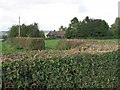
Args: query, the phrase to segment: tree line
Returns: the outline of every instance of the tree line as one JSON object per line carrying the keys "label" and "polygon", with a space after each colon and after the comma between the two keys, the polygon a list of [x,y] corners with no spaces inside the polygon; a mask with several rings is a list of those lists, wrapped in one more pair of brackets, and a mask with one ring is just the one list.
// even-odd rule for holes
{"label": "tree line", "polygon": [[[69,26],[67,27],[61,26],[59,29],[59,31],[65,31],[65,38],[85,38],[94,37],[92,38],[101,37],[114,38],[118,38],[118,35],[120,35],[118,31],[120,31],[120,18],[117,17],[115,21],[111,26],[110,28],[108,24],[105,20],[99,19],[94,19],[88,17],[88,16],[84,19],[82,20],[84,21],[80,21],[76,18],[78,17],[74,17],[70,22]],[[45,37],[44,32],[45,31],[40,31],[38,28],[38,24],[36,23],[28,25],[23,24],[21,25],[20,26],[20,36],[23,37]],[[18,32],[19,25],[13,25],[10,29],[8,35],[10,37],[17,37],[19,33],[18,34],[19,30]]]}
{"label": "tree line", "polygon": [[[33,23],[35,24],[26,25],[24,24],[20,25],[20,35],[22,37],[45,37],[44,32],[45,31],[39,30],[38,25],[37,23]],[[19,28],[18,30],[19,26],[19,25],[13,25],[10,29],[8,35],[10,37],[15,37],[19,36]]]}
{"label": "tree line", "polygon": [[75,17],[71,20],[69,25],[68,28],[62,26],[58,29],[61,30],[66,31],[65,36],[67,38],[85,38],[89,37],[87,38],[91,37],[95,38],[96,37],[101,37],[114,38],[118,38],[119,33],[118,30],[120,31],[120,18],[117,17],[115,21],[111,26],[110,28],[108,24],[105,20],[97,19],[92,19],[87,16],[83,21],[80,21],[76,18],[78,17]]}

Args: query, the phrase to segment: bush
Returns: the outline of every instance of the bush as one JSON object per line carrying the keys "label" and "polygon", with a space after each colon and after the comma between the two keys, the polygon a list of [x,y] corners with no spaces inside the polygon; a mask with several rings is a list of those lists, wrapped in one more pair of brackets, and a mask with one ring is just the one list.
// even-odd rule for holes
{"label": "bush", "polygon": [[17,60],[12,62],[8,61],[4,61],[2,64],[3,70],[2,68],[3,76],[3,88],[7,87],[20,88],[28,88],[32,87],[43,88],[114,88],[114,86],[117,82],[117,67],[116,69],[117,63],[117,52],[111,52],[98,56],[100,55],[93,55],[85,54],[70,56],[61,57],[49,58],[37,58],[34,60],[29,60],[19,61]]}
{"label": "bush", "polygon": [[8,41],[11,45],[21,47],[27,49],[38,50],[39,49],[40,50],[45,49],[45,43],[43,38],[37,38],[23,37],[17,37],[13,38],[9,38]]}
{"label": "bush", "polygon": [[62,39],[58,42],[57,49],[64,50],[66,50],[74,48],[80,46],[83,42],[78,39]]}
{"label": "bush", "polygon": [[31,40],[31,44],[30,42],[29,47],[33,50],[35,50],[40,49],[38,50],[42,49],[45,49],[45,41],[44,43],[43,39],[37,38],[32,38]]}

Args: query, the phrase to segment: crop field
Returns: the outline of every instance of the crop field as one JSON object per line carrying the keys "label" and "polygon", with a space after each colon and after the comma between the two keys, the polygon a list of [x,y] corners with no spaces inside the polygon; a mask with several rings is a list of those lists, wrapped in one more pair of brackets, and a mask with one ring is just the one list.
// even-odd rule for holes
{"label": "crop field", "polygon": [[17,49],[17,45],[16,47],[9,46],[7,42],[3,42],[2,45],[2,59],[1,57],[3,70],[4,75],[3,80],[3,87],[6,87],[12,85],[12,87],[16,88],[17,87],[21,88],[22,87],[28,87],[32,86],[46,88],[61,88],[59,87],[68,88],[116,88],[118,84],[118,77],[119,73],[117,72],[118,60],[118,40],[114,39],[110,40],[106,40],[86,39],[57,39],[53,40],[46,40],[45,43],[45,50],[25,50]]}
{"label": "crop field", "polygon": [[61,40],[47,40],[45,41],[46,49],[44,50],[23,50],[25,49],[21,50],[15,48],[17,47],[12,47],[5,42],[2,43],[3,47],[2,45],[3,60],[10,60],[8,59],[12,60],[16,60],[17,58],[17,60],[21,59],[21,60],[38,57],[40,58],[41,57],[48,58],[46,57],[62,56],[78,54],[84,53],[93,54],[99,54],[107,52],[117,51],[118,49],[118,41],[116,40],[90,40],[86,39],[88,40],[81,39],[83,40],[76,39],[72,40],[72,39],[70,40],[65,39]]}

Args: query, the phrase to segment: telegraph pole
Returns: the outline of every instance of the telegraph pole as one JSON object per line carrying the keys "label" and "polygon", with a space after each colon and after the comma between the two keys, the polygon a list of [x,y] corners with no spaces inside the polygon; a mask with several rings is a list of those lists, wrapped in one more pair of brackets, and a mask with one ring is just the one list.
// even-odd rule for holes
{"label": "telegraph pole", "polygon": [[18,35],[20,38],[20,16],[19,19],[19,33],[18,31],[19,35]]}
{"label": "telegraph pole", "polygon": [[120,0],[118,3],[118,17],[120,17]]}

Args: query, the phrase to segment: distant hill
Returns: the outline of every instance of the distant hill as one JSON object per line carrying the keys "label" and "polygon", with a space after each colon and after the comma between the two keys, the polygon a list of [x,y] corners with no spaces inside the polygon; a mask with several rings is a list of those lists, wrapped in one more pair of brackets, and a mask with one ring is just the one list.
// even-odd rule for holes
{"label": "distant hill", "polygon": [[8,35],[8,31],[0,31],[0,38],[1,40],[3,35],[7,36]]}

